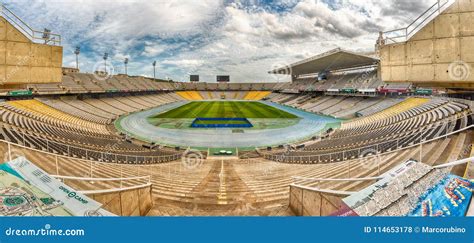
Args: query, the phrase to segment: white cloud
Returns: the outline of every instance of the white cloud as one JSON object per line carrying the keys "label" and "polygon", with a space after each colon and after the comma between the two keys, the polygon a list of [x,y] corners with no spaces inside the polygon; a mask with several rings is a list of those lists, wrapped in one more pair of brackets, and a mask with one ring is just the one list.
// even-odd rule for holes
{"label": "white cloud", "polygon": [[142,55],[149,57],[157,56],[165,51],[165,48],[160,46],[153,46],[147,45],[146,47],[145,45],[144,52],[143,50]]}
{"label": "white cloud", "polygon": [[166,60],[161,63],[164,64],[169,64],[179,66],[190,67],[194,67],[199,66],[203,64],[204,60],[188,59],[182,59],[178,60]]}
{"label": "white cloud", "polygon": [[[390,0],[386,1],[370,0],[334,0],[330,5],[326,1],[308,0],[282,0],[274,3],[287,8],[283,11],[275,11],[267,6],[261,6],[261,1],[257,0],[231,3],[221,0],[122,0],[118,1],[106,0],[44,0],[40,1],[12,0],[6,3],[36,29],[47,27],[63,35],[65,55],[63,63],[70,65],[75,63],[75,58],[72,52],[75,45],[87,45],[91,50],[80,55],[81,65],[88,72],[96,62],[102,62],[101,55],[105,52],[111,53],[111,62],[120,67],[125,57],[130,57],[129,72],[136,74],[151,74],[150,64],[153,60],[157,60],[160,75],[167,76],[176,79],[187,80],[188,73],[197,73],[202,75],[204,80],[215,80],[214,74],[230,74],[232,81],[279,81],[266,72],[279,64],[287,64],[338,47],[359,51],[369,51],[373,49],[379,31],[405,26],[435,1],[433,0]],[[173,40],[167,42],[162,39]]]}

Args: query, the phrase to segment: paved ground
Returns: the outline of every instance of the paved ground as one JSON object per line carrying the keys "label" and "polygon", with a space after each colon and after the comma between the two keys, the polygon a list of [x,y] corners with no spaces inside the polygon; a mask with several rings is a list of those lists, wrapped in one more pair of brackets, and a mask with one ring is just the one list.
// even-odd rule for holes
{"label": "paved ground", "polygon": [[317,134],[324,128],[327,123],[332,123],[340,121],[329,117],[321,116],[271,102],[259,101],[263,103],[295,115],[301,118],[297,124],[287,127],[274,129],[246,130],[244,129],[243,133],[233,133],[232,129],[223,128],[211,129],[185,129],[181,130],[175,129],[169,129],[155,126],[147,121],[147,118],[153,115],[170,110],[188,103],[189,102],[183,101],[162,106],[145,111],[132,114],[118,121],[117,127],[125,133],[137,138],[148,141],[152,141],[159,144],[187,147],[208,147],[212,148],[233,147],[255,147],[272,146],[294,142],[310,138],[312,136]]}

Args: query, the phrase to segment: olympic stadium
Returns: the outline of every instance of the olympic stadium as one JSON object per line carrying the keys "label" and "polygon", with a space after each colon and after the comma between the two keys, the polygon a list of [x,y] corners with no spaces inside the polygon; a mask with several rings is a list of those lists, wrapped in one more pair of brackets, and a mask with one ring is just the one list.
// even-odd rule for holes
{"label": "olympic stadium", "polygon": [[[239,82],[229,74],[212,74],[212,80],[198,69],[186,75],[187,80],[170,80],[155,72],[157,63],[153,61],[153,75],[131,75],[127,74],[128,57],[123,63],[123,73],[110,70],[112,56],[104,53],[97,68],[91,72],[82,71],[79,65],[81,49],[67,50],[62,35],[46,29],[39,32],[40,24],[21,19],[29,16],[14,13],[15,6],[3,5],[1,9],[0,51],[0,115],[1,119],[0,144],[0,216],[89,216],[104,215],[139,216],[473,216],[474,208],[471,198],[474,187],[473,113],[474,61],[474,0],[443,0],[434,2],[400,30],[381,29],[371,53],[335,47],[296,61],[259,71],[267,76],[282,78],[288,81]],[[76,191],[86,206],[72,206],[65,196]],[[75,53],[75,67],[62,59],[68,53]]]}

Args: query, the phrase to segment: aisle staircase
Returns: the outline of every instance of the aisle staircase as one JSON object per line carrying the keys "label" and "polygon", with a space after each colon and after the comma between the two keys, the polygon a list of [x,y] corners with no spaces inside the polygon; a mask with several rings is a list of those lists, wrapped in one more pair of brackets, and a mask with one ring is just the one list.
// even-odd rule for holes
{"label": "aisle staircase", "polygon": [[184,198],[178,201],[162,199],[157,193],[154,206],[149,213],[150,216],[178,215],[190,215],[213,216],[232,215],[236,216],[241,215],[257,215],[288,216],[292,214],[287,205],[281,204],[268,205],[260,200],[245,183],[238,174],[235,169],[232,161],[222,160],[213,160],[211,168],[207,176]]}

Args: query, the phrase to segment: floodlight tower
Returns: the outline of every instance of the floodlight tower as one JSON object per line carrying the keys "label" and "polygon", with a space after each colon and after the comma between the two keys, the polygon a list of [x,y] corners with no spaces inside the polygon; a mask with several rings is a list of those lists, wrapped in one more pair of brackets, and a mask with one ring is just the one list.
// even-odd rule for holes
{"label": "floodlight tower", "polygon": [[156,79],[156,61],[155,61],[152,63],[153,67],[153,75],[155,81]]}
{"label": "floodlight tower", "polygon": [[128,58],[125,58],[124,62],[125,70],[125,74],[128,75],[127,68],[127,67],[129,60]]}
{"label": "floodlight tower", "polygon": [[79,69],[78,60],[78,56],[80,53],[80,47],[78,46],[76,46],[76,48],[74,52],[74,53],[76,56],[76,69]]}
{"label": "floodlight tower", "polygon": [[108,54],[106,51],[103,56],[105,69],[104,70],[107,74],[107,64]]}

